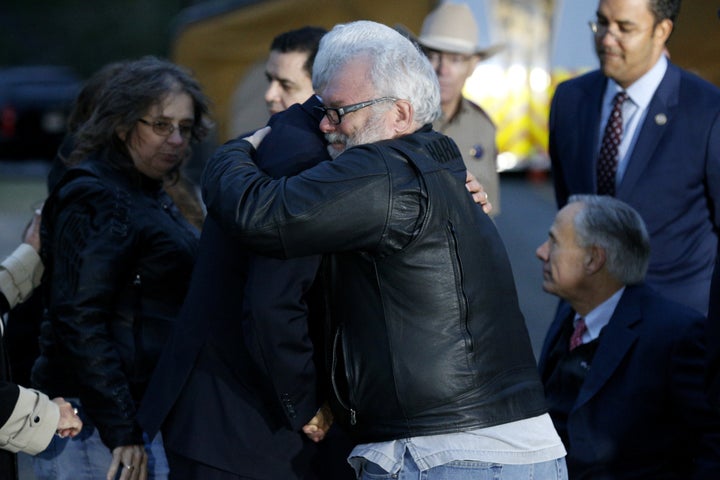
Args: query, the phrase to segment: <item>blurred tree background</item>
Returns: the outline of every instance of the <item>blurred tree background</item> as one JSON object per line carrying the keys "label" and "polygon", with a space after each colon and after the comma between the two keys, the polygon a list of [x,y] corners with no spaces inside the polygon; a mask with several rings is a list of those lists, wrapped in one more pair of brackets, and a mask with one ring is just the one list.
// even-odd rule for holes
{"label": "blurred tree background", "polygon": [[178,13],[185,7],[200,2],[187,0],[0,0],[0,66],[35,64],[69,65],[85,78],[106,63],[150,54],[167,57],[173,30],[173,23]]}

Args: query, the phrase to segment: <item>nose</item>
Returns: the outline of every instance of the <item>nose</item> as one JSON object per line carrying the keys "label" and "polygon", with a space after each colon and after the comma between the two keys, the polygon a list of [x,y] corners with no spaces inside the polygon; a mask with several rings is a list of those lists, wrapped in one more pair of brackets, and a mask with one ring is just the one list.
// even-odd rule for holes
{"label": "nose", "polygon": [[446,71],[447,63],[444,59],[444,54],[440,53],[433,59],[431,63],[436,73],[436,75],[440,76]]}
{"label": "nose", "polygon": [[329,133],[334,132],[337,126],[332,124],[327,117],[327,116],[324,115],[321,120],[319,125],[319,129],[324,133]]}
{"label": "nose", "polygon": [[536,257],[540,260],[544,262],[547,261],[548,257],[549,245],[549,241],[546,241],[539,246],[538,246],[535,253],[536,253]]}
{"label": "nose", "polygon": [[601,45],[606,46],[616,46],[618,42],[616,37],[614,33],[607,29],[603,34],[599,36],[598,40]]}
{"label": "nose", "polygon": [[265,93],[264,97],[266,102],[269,103],[276,101],[279,101],[279,93],[280,89],[277,81],[271,81]]}
{"label": "nose", "polygon": [[180,130],[177,126],[173,131],[167,138],[167,142],[174,145],[179,145],[183,143],[186,139],[180,135]]}
{"label": "nose", "polygon": [[606,26],[602,27],[599,27],[598,33],[596,35],[596,41],[600,44],[604,46],[615,46],[619,43],[620,39],[620,34],[617,30],[613,30],[610,26]]}

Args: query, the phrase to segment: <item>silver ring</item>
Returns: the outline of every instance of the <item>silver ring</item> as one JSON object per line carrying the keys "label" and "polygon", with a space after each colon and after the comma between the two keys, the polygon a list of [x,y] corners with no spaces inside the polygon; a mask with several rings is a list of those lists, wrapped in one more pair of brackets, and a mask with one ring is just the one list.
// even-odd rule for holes
{"label": "silver ring", "polygon": [[75,415],[78,415],[78,410],[77,408],[73,408],[73,411]]}
{"label": "silver ring", "polygon": [[126,465],[126,468],[129,470],[131,470],[135,467],[132,465]]}

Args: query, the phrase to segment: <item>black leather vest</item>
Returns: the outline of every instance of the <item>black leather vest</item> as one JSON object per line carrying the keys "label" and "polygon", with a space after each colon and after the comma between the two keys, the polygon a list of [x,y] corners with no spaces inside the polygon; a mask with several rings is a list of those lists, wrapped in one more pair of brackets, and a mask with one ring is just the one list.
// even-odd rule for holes
{"label": "black leather vest", "polygon": [[544,395],[523,317],[519,309],[515,287],[506,251],[492,220],[473,202],[464,187],[464,168],[459,151],[449,138],[429,131],[375,144],[389,167],[391,178],[402,178],[412,168],[427,199],[416,237],[405,247],[388,255],[370,252],[333,254],[331,268],[333,291],[332,317],[340,322],[336,354],[342,349],[342,359],[336,357],[334,377],[339,403],[349,411],[349,429],[362,442],[453,432],[492,426],[535,416],[545,412]]}

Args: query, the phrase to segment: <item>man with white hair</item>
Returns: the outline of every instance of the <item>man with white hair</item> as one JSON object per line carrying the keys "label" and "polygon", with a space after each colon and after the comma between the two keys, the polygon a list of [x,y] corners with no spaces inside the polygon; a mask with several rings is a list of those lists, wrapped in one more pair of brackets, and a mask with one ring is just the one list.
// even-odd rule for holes
{"label": "man with white hair", "polygon": [[[502,470],[501,479],[564,478],[564,449],[546,411],[544,398],[505,249],[495,227],[464,189],[465,168],[456,145],[447,137],[432,130],[431,123],[439,115],[439,87],[430,63],[408,39],[384,25],[363,21],[337,26],[323,38],[313,69],[313,86],[323,102],[320,129],[325,133],[333,159],[294,176],[273,180],[255,166],[250,156],[265,132],[221,146],[207,166],[203,187],[209,214],[242,243],[264,254],[290,257],[329,253],[323,272],[329,284],[327,299],[335,342],[325,356],[330,362],[333,412],[358,443],[349,460],[363,478],[402,472],[403,478],[478,478],[478,473]],[[322,438],[324,417],[307,425],[305,431],[316,440]]]}

